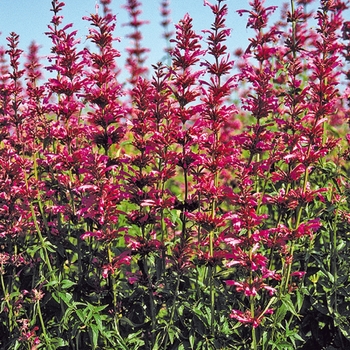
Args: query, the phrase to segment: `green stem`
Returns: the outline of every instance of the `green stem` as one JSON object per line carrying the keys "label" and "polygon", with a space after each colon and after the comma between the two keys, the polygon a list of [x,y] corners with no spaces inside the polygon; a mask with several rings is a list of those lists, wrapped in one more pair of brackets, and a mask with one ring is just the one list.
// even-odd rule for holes
{"label": "green stem", "polygon": [[[337,208],[335,212],[335,216],[332,225],[330,232],[331,244],[331,253],[330,272],[334,279],[334,284],[338,283],[337,282],[337,230],[338,208]],[[334,291],[334,311],[333,311],[336,316],[337,312],[337,288],[335,288]]]}
{"label": "green stem", "polygon": [[1,284],[4,296],[4,301],[5,299],[8,310],[8,321],[10,333],[14,330],[14,327],[16,324],[15,320],[13,320],[13,315],[12,306],[9,300],[10,296],[5,287],[4,278],[3,279],[3,275],[0,271],[0,274]]}
{"label": "green stem", "polygon": [[[250,311],[251,317],[253,320],[255,317],[255,296],[251,295],[249,298],[250,307]],[[252,328],[251,332],[252,338],[251,349],[256,350],[257,350],[256,330],[255,327],[252,326]],[[249,283],[251,285],[253,284],[253,280],[254,280],[253,276],[253,272],[254,271],[250,270]],[[251,247],[249,251],[249,260],[252,261],[253,253],[253,247]],[[248,232],[248,238],[250,241],[252,233],[250,229]]]}
{"label": "green stem", "polygon": [[[43,206],[42,203],[40,195],[40,193],[38,190],[38,194],[37,196],[39,211],[42,217],[46,232],[49,232],[49,228],[46,217],[44,214]],[[33,164],[34,176],[37,182],[39,179],[39,177],[37,163],[37,152],[35,152],[33,156]]]}
{"label": "green stem", "polygon": [[173,321],[175,313],[177,298],[179,291],[179,289],[181,277],[179,274],[177,281],[176,287],[175,290],[173,303],[171,308],[171,312],[169,322],[165,329],[166,329],[166,332],[164,336],[163,335],[163,339],[162,343],[164,343],[164,349],[168,349],[169,333],[168,331],[171,326],[173,325]]}
{"label": "green stem", "polygon": [[[251,330],[252,338],[251,349],[256,350],[257,350],[257,345],[256,332],[256,328],[252,326],[252,332]],[[254,296],[250,296],[250,304],[251,318],[254,319],[255,315],[255,298]]]}
{"label": "green stem", "polygon": [[211,335],[214,335],[214,328],[215,308],[215,296],[214,279],[213,277],[215,273],[215,266],[209,266],[209,270],[208,272],[209,276],[210,290],[210,310],[211,314],[210,323],[210,329]]}
{"label": "green stem", "polygon": [[[33,204],[30,200],[30,204],[29,202],[32,217],[35,228],[39,238],[40,243],[44,252],[45,261],[51,276],[51,274],[53,270],[51,264],[46,246],[47,245],[42,235],[42,233],[37,221],[37,219],[34,208]],[[29,192],[29,186],[28,179],[25,168],[23,172],[24,173],[24,177],[26,186],[26,188]]]}
{"label": "green stem", "polygon": [[[116,282],[115,278],[113,274],[109,275],[109,280],[110,288],[112,289],[113,301],[113,305],[114,311],[116,311],[117,303],[117,299]],[[109,264],[112,264],[113,260],[111,248],[109,243],[107,247],[108,257]]]}
{"label": "green stem", "polygon": [[155,303],[153,294],[153,290],[152,283],[149,272],[148,265],[146,259],[146,257],[144,257],[143,260],[143,264],[145,272],[147,276],[148,285],[148,289],[150,304],[150,309],[152,328],[151,336],[152,342],[152,347],[154,346],[155,338],[154,340],[154,335],[155,335],[154,331],[156,327],[156,322],[155,307]]}
{"label": "green stem", "polygon": [[[208,276],[209,274],[210,300],[211,319],[210,326],[211,334],[214,335],[214,331],[215,309],[215,295],[214,276],[216,272],[216,266],[209,265]],[[214,247],[215,229],[211,229],[209,233],[209,254],[210,258],[214,258]],[[211,215],[214,220],[216,213],[217,204],[215,200],[213,200],[211,211]],[[217,171],[214,176],[214,184],[217,189],[219,181],[218,175]],[[216,135],[215,140],[219,137]]]}
{"label": "green stem", "polygon": [[184,169],[184,185],[185,189],[184,198],[184,203],[183,208],[181,214],[182,228],[181,243],[184,244],[185,244],[186,240],[186,215],[185,217],[186,206],[188,199],[188,178],[187,171],[188,170]]}
{"label": "green stem", "polygon": [[47,335],[46,329],[42,314],[41,310],[40,301],[39,299],[37,302],[36,300],[36,306],[40,322],[43,334],[46,344],[48,350],[51,350],[52,348],[50,344],[50,341]]}

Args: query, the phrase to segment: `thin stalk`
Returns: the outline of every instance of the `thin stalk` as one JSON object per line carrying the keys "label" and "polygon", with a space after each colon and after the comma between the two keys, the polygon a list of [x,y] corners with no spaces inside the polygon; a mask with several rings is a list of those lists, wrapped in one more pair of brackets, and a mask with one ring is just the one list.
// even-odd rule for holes
{"label": "thin stalk", "polygon": [[[255,296],[251,295],[249,298],[250,308],[250,315],[253,320],[255,317]],[[256,350],[257,350],[257,346],[256,331],[255,327],[252,326],[251,334],[252,338],[251,349]],[[253,281],[253,271],[251,270],[250,269],[249,284],[252,285]],[[252,261],[253,250],[252,246],[249,251],[249,260]],[[248,240],[250,240],[252,234],[250,229],[248,232]]]}
{"label": "thin stalk", "polygon": [[[179,289],[181,277],[179,274],[175,290],[173,304],[172,304],[170,317],[168,325],[166,326],[166,330],[167,330],[173,325],[173,321],[175,313],[177,298],[179,291]],[[164,349],[168,349],[169,333],[167,331],[163,337],[162,343],[164,343]]]}
{"label": "thin stalk", "polygon": [[152,328],[151,336],[152,342],[152,348],[154,345],[155,340],[154,338],[155,334],[154,331],[156,328],[156,323],[155,306],[155,302],[154,300],[152,282],[150,276],[147,262],[146,257],[143,257],[143,264],[144,270],[147,276],[148,285],[148,289],[150,304],[150,309]]}
{"label": "thin stalk", "polygon": [[[290,278],[292,266],[292,261],[289,262],[287,268],[285,258],[282,261],[282,277],[281,288],[280,288],[278,297],[280,300],[282,296],[285,295],[288,289]],[[291,21],[292,31],[292,35],[291,39],[292,43],[292,52],[293,58],[292,62],[294,63],[297,59],[296,42],[297,24],[295,18],[295,7],[294,0],[290,0],[291,11],[292,23]],[[303,208],[299,206],[296,213],[296,218],[295,227],[296,229],[299,225]],[[273,344],[275,336],[276,330],[279,326],[277,323],[276,317],[274,317],[274,321],[271,333],[271,339]],[[296,114],[295,98],[294,97],[291,109],[291,117],[294,118]],[[303,192],[305,192],[308,178],[308,172],[307,168],[304,177]],[[295,242],[293,241],[290,248],[289,252],[292,258],[293,257],[294,251],[294,246]],[[290,188],[290,184],[288,184],[288,191],[286,191],[286,196],[288,193]]]}
{"label": "thin stalk", "polygon": [[185,216],[186,206],[188,199],[188,178],[187,171],[188,170],[184,169],[184,184],[185,188],[184,199],[184,203],[183,208],[181,212],[182,230],[181,241],[182,239],[182,244],[185,244],[186,240],[186,218]]}
{"label": "thin stalk", "polygon": [[[199,266],[196,266],[196,289],[197,297],[199,298],[201,297],[200,288],[200,279]],[[201,249],[201,227],[199,224],[198,228],[197,239],[197,248],[199,252]],[[201,194],[199,191],[198,198],[198,212],[201,212]],[[204,274],[202,281],[202,283],[205,275],[205,274]]]}
{"label": "thin stalk", "polygon": [[[288,265],[287,272],[285,276],[285,281],[284,279],[285,285],[283,286],[283,290],[284,294],[287,291],[290,280],[291,274],[292,264],[292,260]],[[301,217],[303,209],[303,205],[299,205],[297,209],[297,216],[295,224],[295,228],[296,230],[299,226],[301,221]],[[305,170],[303,182],[303,189],[302,193],[304,194],[306,191],[307,184],[309,175],[309,171],[307,167]],[[294,240],[291,244],[290,252],[290,256],[293,257],[294,251],[295,243]],[[311,146],[309,143],[308,148],[307,155],[308,157],[310,150]]]}
{"label": "thin stalk", "polygon": [[46,329],[42,314],[41,310],[40,301],[39,299],[37,302],[36,300],[36,306],[40,322],[43,334],[46,344],[48,350],[51,350],[52,348],[50,344],[50,341],[47,335]]}
{"label": "thin stalk", "polygon": [[[338,280],[337,273],[337,227],[338,211],[338,207],[335,212],[335,216],[333,220],[332,225],[330,232],[331,251],[330,272],[334,279],[334,286],[337,282],[337,278]],[[337,288],[335,288],[334,291],[334,314],[336,315],[338,310],[337,309]]]}
{"label": "thin stalk", "polygon": [[[216,272],[216,267],[211,265],[209,265],[208,276],[209,274],[209,285],[210,291],[209,289],[210,297],[210,305],[211,315],[210,330],[212,335],[214,334],[214,330],[215,310],[215,295],[214,276]],[[213,258],[214,254],[214,241],[215,229],[211,229],[209,233],[209,254],[210,258]],[[216,201],[214,200],[212,204],[212,210],[211,214],[213,219],[215,218],[216,212]],[[215,173],[214,182],[215,187],[217,188],[218,186],[218,173]]]}
{"label": "thin stalk", "polygon": [[[252,332],[251,330],[252,338],[251,349],[256,350],[257,350],[257,344],[256,329],[253,325],[252,327]],[[255,316],[255,298],[254,296],[250,296],[250,305],[251,317],[254,318]]]}
{"label": "thin stalk", "polygon": [[[37,196],[39,211],[42,217],[45,228],[47,233],[49,233],[49,228],[46,217],[44,214],[44,212],[40,194],[39,190]],[[35,152],[33,156],[33,164],[34,176],[37,181],[39,180],[38,168],[37,163],[37,152]]]}
{"label": "thin stalk", "polygon": [[[293,47],[295,47],[296,39],[296,22],[294,18],[295,10],[294,0],[291,0],[291,13],[293,17],[292,26],[292,37]],[[295,60],[296,56],[296,51],[297,50],[293,49],[293,57]]]}
{"label": "thin stalk", "polygon": [[13,315],[12,306],[9,300],[10,296],[5,287],[5,285],[3,275],[4,274],[0,273],[1,286],[3,291],[4,299],[6,302],[6,303],[8,310],[8,319],[9,329],[11,333],[14,329],[14,325],[17,323],[13,320]]}
{"label": "thin stalk", "polygon": [[[110,274],[109,277],[109,283],[112,290],[113,300],[113,305],[114,311],[116,311],[117,301],[116,281],[113,274]],[[109,264],[112,264],[113,259],[112,257],[112,253],[110,243],[109,243],[107,247],[108,258]]]}
{"label": "thin stalk", "polygon": [[209,266],[208,275],[209,279],[210,295],[210,310],[211,314],[210,323],[210,332],[213,336],[214,334],[214,327],[215,307],[215,296],[214,281],[213,277],[215,273],[215,267],[213,266]]}
{"label": "thin stalk", "polygon": [[[30,200],[30,203],[29,203],[32,216],[35,228],[38,235],[39,239],[40,242],[44,252],[45,261],[51,276],[51,274],[53,270],[50,261],[48,253],[46,246],[46,243],[42,235],[42,233],[37,221],[37,219],[34,208],[33,204]],[[26,186],[27,191],[28,190],[29,192],[29,187],[28,178],[25,170],[25,168],[23,172]]]}
{"label": "thin stalk", "polygon": [[[157,275],[158,281],[161,277],[161,275],[165,272],[166,266],[166,253],[165,242],[166,224],[164,218],[164,208],[160,208],[160,218],[161,240],[162,245],[161,256],[161,273]],[[159,182],[157,186],[161,191],[161,197],[163,201],[164,197],[166,181],[162,179],[160,183]],[[158,166],[158,170],[160,174],[163,168],[161,159],[159,159]],[[159,130],[159,124],[157,124],[157,130]],[[164,151],[166,154],[166,147]]]}

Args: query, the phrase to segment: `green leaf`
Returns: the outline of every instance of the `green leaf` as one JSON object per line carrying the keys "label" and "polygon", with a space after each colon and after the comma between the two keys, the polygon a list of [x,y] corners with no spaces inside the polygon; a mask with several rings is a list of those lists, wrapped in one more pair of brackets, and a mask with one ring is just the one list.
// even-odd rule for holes
{"label": "green leaf", "polygon": [[1,303],[0,310],[0,315],[4,310],[6,305],[6,301],[4,301]]}
{"label": "green leaf", "polygon": [[286,350],[290,349],[294,350],[294,346],[292,344],[285,341],[282,341],[274,345],[278,348],[276,349],[282,350]]}
{"label": "green leaf", "polygon": [[57,280],[53,280],[51,281],[50,281],[47,283],[45,285],[46,289],[48,287],[56,286],[59,282]]}
{"label": "green leaf", "polygon": [[123,350],[129,350],[128,346],[125,343],[121,337],[119,336],[117,340],[119,346],[118,349]]}
{"label": "green leaf", "polygon": [[300,290],[297,290],[296,293],[297,298],[297,302],[298,312],[300,311],[303,305],[304,297],[303,293],[300,292]]}
{"label": "green leaf", "polygon": [[33,246],[28,248],[27,251],[32,258],[34,257],[36,253],[41,247],[39,245],[35,245]]}
{"label": "green leaf", "polygon": [[71,318],[71,315],[75,313],[76,310],[74,306],[71,305],[65,312],[62,318],[62,324],[65,329],[69,329],[69,322]]}
{"label": "green leaf", "polygon": [[285,304],[282,304],[277,310],[275,316],[276,324],[280,324],[284,319],[286,315],[287,311],[287,308]]}
{"label": "green leaf", "polygon": [[73,297],[72,296],[70,293],[66,292],[57,292],[57,294],[61,301],[62,299],[68,307],[69,306],[70,306],[72,302]]}
{"label": "green leaf", "polygon": [[195,339],[193,334],[191,333],[189,336],[189,342],[192,350],[193,348],[194,350],[194,345]]}
{"label": "green leaf", "polygon": [[140,324],[132,322],[131,320],[126,317],[125,318],[124,316],[120,318],[119,321],[121,323],[125,322],[126,323],[133,327],[140,327],[144,325],[144,323],[138,323]]}
{"label": "green leaf", "polygon": [[45,247],[46,245],[46,249],[50,252],[56,253],[57,251],[57,247],[49,242],[46,242]]}
{"label": "green leaf", "polygon": [[323,300],[321,299],[318,300],[313,297],[310,297],[310,302],[311,300],[312,305],[316,310],[325,315],[329,315],[328,308],[319,301]]}
{"label": "green leaf", "polygon": [[20,349],[19,348],[21,347],[21,343],[17,342],[19,341],[17,339],[15,343],[14,350]]}
{"label": "green leaf", "polygon": [[339,252],[343,250],[346,246],[346,242],[343,240],[341,240],[339,244],[337,246],[337,252]]}
{"label": "green leaf", "polygon": [[168,334],[170,342],[170,344],[173,344],[174,342],[175,332],[173,328],[174,327],[170,327],[168,330]]}
{"label": "green leaf", "polygon": [[93,348],[94,350],[97,346],[99,333],[97,325],[93,324],[91,324],[90,327],[92,332],[92,336]]}
{"label": "green leaf", "polygon": [[203,348],[204,342],[203,340],[200,340],[197,345],[197,346],[196,350],[202,350],[204,347]]}
{"label": "green leaf", "polygon": [[288,311],[292,313],[295,316],[299,318],[300,315],[299,315],[295,309],[295,307],[291,300],[289,293],[281,298],[282,303],[284,304],[287,310]]}
{"label": "green leaf", "polygon": [[42,261],[46,261],[46,258],[44,249],[40,249],[39,251],[39,255]]}
{"label": "green leaf", "polygon": [[333,284],[334,284],[335,281],[334,278],[333,274],[332,274],[328,271],[327,270],[327,275],[332,285]]}
{"label": "green leaf", "polygon": [[61,338],[52,338],[50,339],[52,344],[52,345],[56,346],[53,348],[58,349],[56,348],[61,347],[68,346],[69,345],[67,341],[66,341]]}
{"label": "green leaf", "polygon": [[350,324],[346,317],[344,317],[340,315],[336,315],[335,320],[335,325],[339,327],[340,329],[340,330],[346,339],[350,339]]}
{"label": "green leaf", "polygon": [[62,280],[61,284],[61,288],[63,289],[67,289],[73,286],[74,285],[76,285],[76,283],[72,281],[65,279],[66,280]]}
{"label": "green leaf", "polygon": [[298,333],[295,333],[293,337],[297,340],[301,342],[305,342],[305,338],[304,340]]}
{"label": "green leaf", "polygon": [[98,314],[94,314],[93,317],[97,325],[100,332],[103,333],[104,330],[102,320],[100,315]]}
{"label": "green leaf", "polygon": [[76,313],[82,323],[85,323],[85,319],[83,311],[79,309],[78,310],[77,308]]}
{"label": "green leaf", "polygon": [[108,305],[103,305],[101,306],[94,306],[94,307],[93,311],[97,313],[101,313],[100,312],[108,307]]}
{"label": "green leaf", "polygon": [[[293,349],[296,349],[296,345],[295,340],[296,340],[297,332],[295,329],[291,329],[293,330],[288,329],[288,325],[287,323],[287,328],[285,332],[286,339],[287,338],[291,340],[289,341],[291,341],[293,345]],[[303,340],[302,338],[301,340]]]}

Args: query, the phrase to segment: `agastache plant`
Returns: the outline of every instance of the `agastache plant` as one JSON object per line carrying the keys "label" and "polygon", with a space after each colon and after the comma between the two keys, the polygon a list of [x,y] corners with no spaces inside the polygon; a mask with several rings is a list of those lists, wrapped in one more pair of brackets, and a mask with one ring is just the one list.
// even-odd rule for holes
{"label": "agastache plant", "polygon": [[126,35],[132,42],[132,47],[126,49],[129,56],[127,60],[127,67],[130,73],[130,82],[132,85],[135,84],[139,76],[143,76],[148,73],[148,68],[144,64],[147,58],[143,56],[150,50],[143,47],[142,44],[142,33],[140,29],[142,25],[149,23],[147,20],[142,20],[138,17],[142,14],[141,7],[142,3],[136,0],[127,0],[127,4],[123,7],[128,11],[130,18],[130,22],[123,25],[129,26],[133,29],[133,33]]}
{"label": "agastache plant", "polygon": [[162,36],[166,41],[167,45],[164,49],[164,50],[168,56],[171,49],[170,40],[172,37],[174,33],[169,29],[171,22],[170,15],[171,13],[169,0],[163,0],[161,3],[161,13],[162,19],[161,23],[160,23],[163,28],[163,32]]}
{"label": "agastache plant", "polygon": [[[43,63],[40,45],[32,43],[26,51],[20,48],[20,37],[12,32],[0,53],[0,349],[19,349],[347,349],[350,345],[349,303],[350,275],[349,242],[350,214],[348,103],[349,22],[344,21],[349,3],[341,1],[292,1],[281,8],[281,18],[271,24],[280,9],[275,6],[265,6],[263,0],[252,0],[249,9],[240,9],[235,15],[247,18],[247,32],[252,34],[246,48],[234,50],[228,44],[238,30],[226,19],[232,4],[223,0],[203,1],[204,8],[214,19],[200,34],[195,31],[191,14],[185,14],[171,32],[169,16],[171,5],[169,1],[160,1],[163,36],[167,41],[165,59],[147,68],[142,40],[141,1],[128,1],[124,7],[129,20],[131,46],[123,58],[112,2],[101,0],[84,20],[88,30],[82,45],[73,24],[64,24],[65,3],[55,0],[51,4],[52,19],[46,34],[52,41],[51,52]],[[129,70],[129,78],[122,75],[123,69]]]}

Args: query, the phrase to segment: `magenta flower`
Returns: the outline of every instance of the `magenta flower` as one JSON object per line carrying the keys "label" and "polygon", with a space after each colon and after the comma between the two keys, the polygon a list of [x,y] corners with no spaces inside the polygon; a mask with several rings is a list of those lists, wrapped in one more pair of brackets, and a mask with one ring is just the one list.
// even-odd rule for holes
{"label": "magenta flower", "polygon": [[263,319],[265,315],[269,315],[273,314],[273,309],[266,309],[268,310],[264,310],[264,312],[257,312],[255,316],[253,318],[250,310],[245,310],[247,311],[243,312],[239,310],[232,310],[230,317],[235,319],[241,323],[247,325],[247,324],[252,325],[252,327],[256,328],[259,326]]}
{"label": "magenta flower", "polygon": [[142,12],[140,9],[142,3],[136,0],[127,0],[127,4],[123,7],[128,11],[130,18],[130,22],[123,25],[129,26],[133,29],[132,33],[126,36],[131,39],[133,46],[126,49],[129,55],[126,62],[126,66],[130,73],[130,78],[129,80],[132,85],[134,85],[139,77],[144,76],[148,72],[148,68],[144,66],[146,59],[143,55],[149,51],[149,49],[142,47],[141,43],[142,39],[142,33],[140,29],[141,26],[149,22],[145,20],[140,20],[139,17]]}
{"label": "magenta flower", "polygon": [[242,282],[238,282],[233,280],[226,280],[225,283],[229,286],[235,286],[237,292],[243,292],[245,296],[249,297],[252,296],[256,296],[260,290],[264,290],[263,289],[268,291],[270,296],[272,296],[276,293],[276,289],[264,283],[264,279],[256,277],[250,284],[246,281]]}

